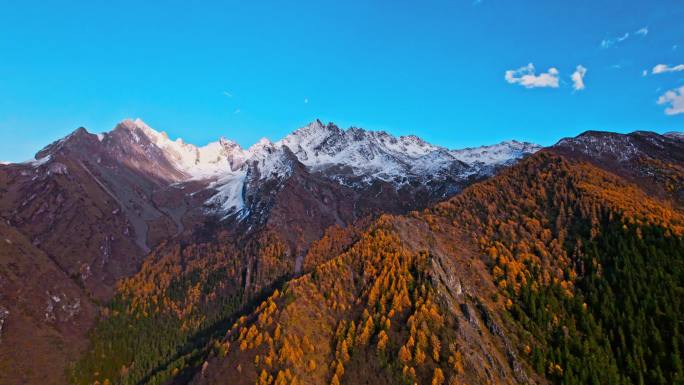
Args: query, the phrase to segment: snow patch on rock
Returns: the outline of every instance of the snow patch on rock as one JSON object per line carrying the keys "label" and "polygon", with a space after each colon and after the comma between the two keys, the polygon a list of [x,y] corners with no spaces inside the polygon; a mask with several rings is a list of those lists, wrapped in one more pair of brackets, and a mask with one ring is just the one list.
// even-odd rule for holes
{"label": "snow patch on rock", "polygon": [[683,140],[684,140],[684,132],[680,132],[672,131],[673,132],[668,132],[664,134],[663,135],[672,139]]}
{"label": "snow patch on rock", "polygon": [[244,203],[243,190],[247,173],[247,168],[242,168],[234,172],[227,173],[221,176],[215,181],[210,184],[209,188],[216,189],[216,193],[206,203],[211,206],[220,208],[218,209],[227,215],[233,213],[243,213],[245,207]]}
{"label": "snow patch on rock", "polygon": [[457,159],[465,163],[473,165],[477,164],[494,165],[506,164],[512,160],[518,159],[526,155],[538,151],[541,147],[538,145],[526,142],[520,142],[514,140],[510,141],[505,141],[498,144],[458,150],[452,150],[450,153]]}
{"label": "snow patch on rock", "polygon": [[589,156],[595,157],[599,157],[603,155],[609,155],[620,161],[626,161],[639,154],[639,147],[632,142],[633,138],[628,135],[600,134],[596,134],[589,132],[573,138],[563,138],[555,145],[561,147],[570,147],[580,151]]}
{"label": "snow patch on rock", "polygon": [[30,160],[22,163],[33,167],[36,168],[46,164],[47,163],[51,160],[51,155],[49,155],[38,159]]}

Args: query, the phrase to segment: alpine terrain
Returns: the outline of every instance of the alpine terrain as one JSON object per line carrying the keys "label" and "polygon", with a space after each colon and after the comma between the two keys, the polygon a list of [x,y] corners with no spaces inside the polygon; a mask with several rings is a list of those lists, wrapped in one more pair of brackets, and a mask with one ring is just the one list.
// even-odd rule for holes
{"label": "alpine terrain", "polygon": [[630,134],[590,131],[545,148],[518,140],[469,149],[449,149],[428,143],[419,138],[313,122],[274,142],[264,139],[246,149],[224,137],[201,148],[155,130],[139,120],[124,120],[109,132],[95,135],[82,128],[40,150],[32,161],[0,165],[0,384],[382,384],[684,384],[682,315],[684,311],[684,135],[637,131]]}

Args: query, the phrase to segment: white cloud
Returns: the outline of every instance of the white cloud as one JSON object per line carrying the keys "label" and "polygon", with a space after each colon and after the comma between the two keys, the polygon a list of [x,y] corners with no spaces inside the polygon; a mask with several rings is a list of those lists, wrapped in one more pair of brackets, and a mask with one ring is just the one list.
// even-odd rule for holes
{"label": "white cloud", "polygon": [[684,64],[674,65],[676,66],[671,66],[664,64],[659,64],[655,66],[654,66],[652,70],[652,74],[660,74],[670,72],[675,72],[684,71]]}
{"label": "white cloud", "polygon": [[241,112],[240,108],[236,108],[233,113],[235,114],[239,114]]}
{"label": "white cloud", "polygon": [[619,37],[606,39],[602,40],[601,45],[602,48],[609,48],[628,39],[630,35],[629,31],[623,35]]}
{"label": "white cloud", "polygon": [[660,96],[657,102],[659,105],[668,104],[670,105],[665,110],[665,114],[670,115],[675,115],[679,114],[684,113],[684,86],[674,89],[668,91],[664,94]]}
{"label": "white cloud", "polygon": [[308,104],[309,103],[309,99],[308,98],[304,98],[304,104]]}
{"label": "white cloud", "polygon": [[644,77],[648,75],[648,70],[643,70],[642,72],[642,76]]}
{"label": "white cloud", "polygon": [[530,62],[528,65],[515,70],[509,70],[505,72],[505,80],[511,84],[519,84],[527,88],[549,87],[554,88],[558,88],[559,84],[559,73],[556,68],[552,67],[545,73],[535,74],[535,66]]}
{"label": "white cloud", "polygon": [[603,39],[600,44],[600,48],[609,48],[615,46],[620,43],[634,36],[638,36],[645,37],[649,32],[648,27],[645,26],[637,30],[632,33],[628,32],[624,33],[623,35],[612,38]]}
{"label": "white cloud", "polygon": [[231,93],[227,91],[223,91],[222,93],[223,95],[228,97],[231,98],[233,97],[232,93]]}
{"label": "white cloud", "polygon": [[584,78],[585,75],[587,71],[587,69],[581,65],[577,65],[575,72],[573,72],[571,76],[571,80],[573,81],[573,88],[577,91],[585,89]]}

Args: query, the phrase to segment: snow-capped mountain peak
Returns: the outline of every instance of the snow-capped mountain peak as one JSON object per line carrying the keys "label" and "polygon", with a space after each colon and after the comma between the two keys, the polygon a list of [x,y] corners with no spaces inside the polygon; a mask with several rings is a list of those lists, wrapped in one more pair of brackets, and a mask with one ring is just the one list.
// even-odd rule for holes
{"label": "snow-capped mountain peak", "polygon": [[354,127],[344,130],[331,123],[323,125],[318,119],[308,125],[295,131],[281,140],[276,144],[289,147],[302,163],[315,170],[325,169],[333,165],[343,165],[351,167],[357,175],[365,174],[389,177],[393,177],[409,171],[406,164],[409,159],[425,155],[438,149],[438,147],[430,145],[415,137],[401,137],[397,138],[381,131],[367,131]]}
{"label": "snow-capped mountain peak", "polygon": [[261,138],[260,140],[248,148],[247,152],[252,155],[257,155],[257,156],[261,155],[265,152],[272,152],[275,147],[273,142],[267,138]]}
{"label": "snow-capped mountain peak", "polygon": [[314,170],[325,170],[337,165],[349,166],[357,176],[364,175],[389,181],[406,176],[430,176],[448,169],[455,162],[460,161],[469,165],[481,167],[494,167],[538,150],[540,146],[514,141],[501,143],[496,145],[464,150],[452,150],[431,144],[414,135],[396,137],[383,131],[368,131],[354,127],[343,130],[331,123],[325,125],[318,119],[287,136],[275,144],[289,147],[302,163]]}
{"label": "snow-capped mountain peak", "polygon": [[201,179],[217,177],[227,171],[235,170],[241,167],[247,157],[246,153],[237,143],[223,138],[200,147],[187,143],[181,138],[173,140],[163,131],[159,132],[149,126],[139,118],[134,120],[128,119],[121,122],[117,127],[128,130],[137,144],[141,142],[141,135],[162,152],[164,156],[174,168],[191,179]]}

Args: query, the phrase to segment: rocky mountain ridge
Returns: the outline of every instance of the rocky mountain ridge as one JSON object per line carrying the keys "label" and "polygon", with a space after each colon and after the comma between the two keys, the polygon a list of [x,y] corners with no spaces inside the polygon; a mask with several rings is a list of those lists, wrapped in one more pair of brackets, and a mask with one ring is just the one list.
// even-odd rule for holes
{"label": "rocky mountain ridge", "polygon": [[[464,180],[474,176],[489,176],[496,167],[508,164],[525,155],[536,152],[540,146],[524,142],[511,141],[489,146],[459,150],[452,150],[430,144],[415,136],[396,137],[381,131],[368,131],[353,127],[344,131],[332,123],[326,125],[317,120],[297,130],[276,143],[264,138],[245,150],[233,141],[224,138],[200,147],[185,142],[181,139],[172,140],[163,132],[156,131],[139,119],[133,120],[123,120],[113,131],[97,136],[104,146],[118,158],[150,173],[174,182],[184,182],[190,180],[210,180],[209,188],[217,191],[206,203],[225,216],[234,214],[241,218],[249,215],[249,208],[245,207],[244,196],[250,187],[249,181],[259,174],[258,180],[285,178],[291,174],[292,161],[296,160],[306,166],[310,172],[317,172],[350,187],[357,187],[361,184],[369,185],[378,180],[391,183],[397,188],[412,182],[425,182],[429,180]],[[123,147],[133,149],[133,158]],[[295,158],[288,160],[288,152],[286,146]]]}

